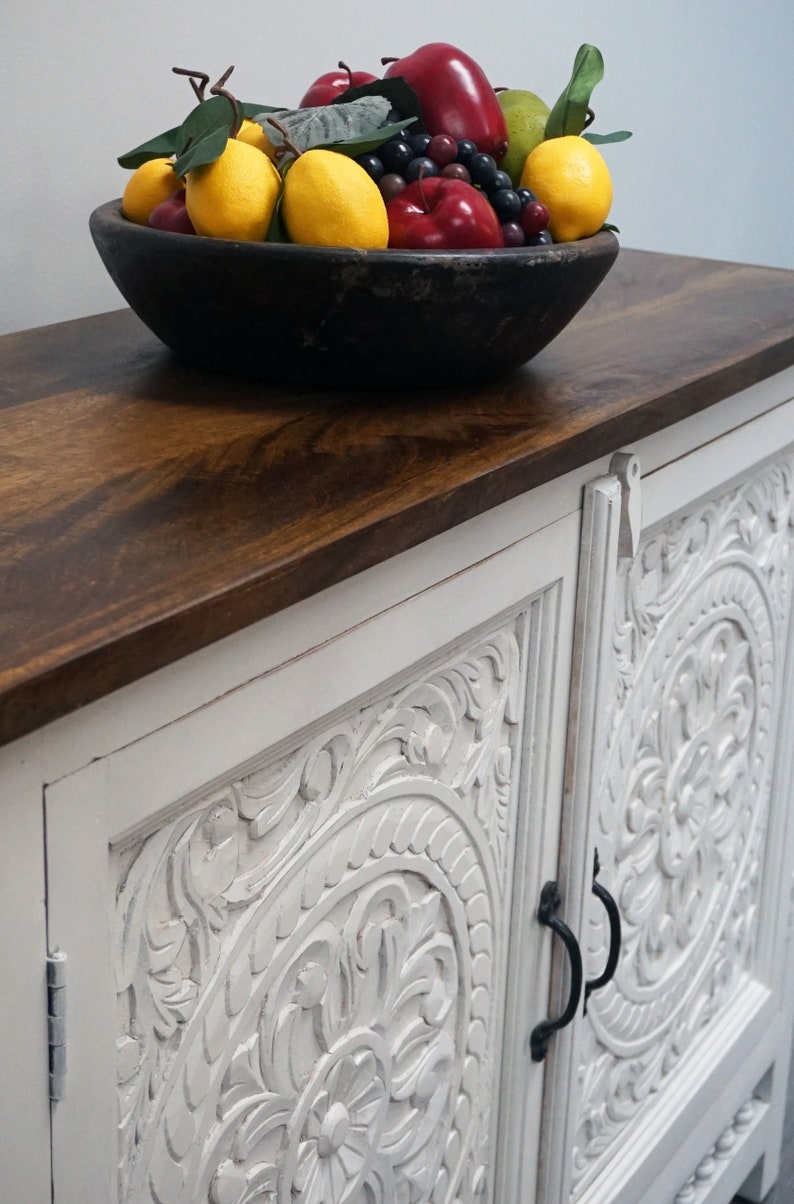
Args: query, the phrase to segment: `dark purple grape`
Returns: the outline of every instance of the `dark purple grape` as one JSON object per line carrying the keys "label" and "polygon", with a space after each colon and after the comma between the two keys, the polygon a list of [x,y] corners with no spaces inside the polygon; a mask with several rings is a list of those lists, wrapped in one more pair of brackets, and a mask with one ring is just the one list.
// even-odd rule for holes
{"label": "dark purple grape", "polygon": [[414,157],[413,149],[404,138],[393,138],[379,147],[378,154],[383,164],[386,173],[392,173],[403,174],[408,164]]}
{"label": "dark purple grape", "polygon": [[490,192],[488,196],[489,201],[502,224],[517,221],[522,211],[521,202],[515,191],[511,188],[504,188]]}
{"label": "dark purple grape", "polygon": [[406,181],[410,183],[418,179],[420,175],[424,178],[437,176],[441,174],[441,170],[437,163],[425,156],[412,159],[405,169],[404,173]]}
{"label": "dark purple grape", "polygon": [[478,149],[475,143],[469,139],[459,139],[457,142],[457,161],[468,166],[469,160],[478,153]]}
{"label": "dark purple grape", "polygon": [[505,172],[501,170],[497,170],[493,179],[488,188],[488,192],[495,192],[499,190],[513,190],[513,184],[510,176]]}
{"label": "dark purple grape", "polygon": [[460,163],[451,163],[441,169],[441,174],[443,177],[461,180],[467,183],[471,183],[471,177],[467,167]]}
{"label": "dark purple grape", "polygon": [[444,134],[437,134],[432,137],[426,149],[425,153],[441,168],[456,161],[458,154],[458,143],[452,136]]}
{"label": "dark purple grape", "polygon": [[525,245],[531,246],[550,245],[553,243],[553,239],[549,231],[546,229],[536,234],[526,236]]}
{"label": "dark purple grape", "polygon": [[523,205],[537,200],[536,194],[529,189],[524,187],[519,187],[516,191],[520,198]]}
{"label": "dark purple grape", "polygon": [[487,190],[491,185],[495,177],[497,169],[495,160],[490,155],[479,152],[471,157],[467,164],[473,183]]}
{"label": "dark purple grape", "polygon": [[387,173],[380,180],[378,186],[385,203],[402,192],[406,186],[407,182],[404,177],[396,173]]}
{"label": "dark purple grape", "polygon": [[356,156],[356,162],[360,164],[371,178],[377,183],[381,180],[385,172],[384,166],[380,158],[372,152],[368,152]]}
{"label": "dark purple grape", "polygon": [[524,232],[520,225],[514,221],[502,223],[502,229],[505,246],[513,248],[523,246],[525,242],[525,237]]}
{"label": "dark purple grape", "polygon": [[406,138],[414,153],[415,157],[421,157],[426,155],[428,145],[431,141],[431,135],[424,133],[411,134],[409,133]]}

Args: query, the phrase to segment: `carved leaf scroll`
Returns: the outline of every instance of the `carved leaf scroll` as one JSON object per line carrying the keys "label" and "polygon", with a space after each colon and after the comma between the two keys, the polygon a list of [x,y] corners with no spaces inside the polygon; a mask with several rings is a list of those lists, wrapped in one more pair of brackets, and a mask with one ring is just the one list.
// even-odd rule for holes
{"label": "carved leaf scroll", "polygon": [[159,1204],[442,1204],[475,1204],[489,1198],[500,1017],[495,1005],[504,972],[516,776],[521,740],[527,624],[520,615],[458,656],[415,677],[389,695],[355,708],[321,732],[193,803],[184,812],[113,855],[117,878],[115,952],[118,998],[119,1104],[119,1201]]}

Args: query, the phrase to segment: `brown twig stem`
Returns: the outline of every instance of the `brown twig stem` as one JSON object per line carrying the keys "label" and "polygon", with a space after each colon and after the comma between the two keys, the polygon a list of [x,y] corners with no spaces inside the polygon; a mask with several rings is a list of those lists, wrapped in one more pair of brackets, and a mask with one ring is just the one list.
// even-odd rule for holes
{"label": "brown twig stem", "polygon": [[188,76],[192,87],[199,101],[202,102],[205,98],[205,90],[210,78],[208,74],[197,71],[175,67],[171,70],[176,74]]}
{"label": "brown twig stem", "polygon": [[235,138],[241,126],[242,122],[238,103],[235,97],[225,87],[226,82],[229,78],[235,67],[231,65],[217,82],[210,90],[210,94],[222,96],[229,101],[232,107],[232,122],[230,130],[230,137]]}

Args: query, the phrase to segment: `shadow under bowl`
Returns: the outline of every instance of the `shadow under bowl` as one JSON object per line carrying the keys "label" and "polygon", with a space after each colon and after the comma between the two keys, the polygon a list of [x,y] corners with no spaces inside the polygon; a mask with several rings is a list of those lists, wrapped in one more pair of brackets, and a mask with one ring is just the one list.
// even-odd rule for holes
{"label": "shadow under bowl", "polygon": [[103,263],[128,305],[161,341],[187,362],[246,378],[273,382],[362,389],[425,388],[492,380],[511,373],[548,345],[591,297],[614,263],[620,247],[613,233],[604,231],[584,240],[550,246],[478,251],[370,251],[226,240],[166,232],[135,224],[122,217],[119,199],[98,207],[90,216],[90,231]]}

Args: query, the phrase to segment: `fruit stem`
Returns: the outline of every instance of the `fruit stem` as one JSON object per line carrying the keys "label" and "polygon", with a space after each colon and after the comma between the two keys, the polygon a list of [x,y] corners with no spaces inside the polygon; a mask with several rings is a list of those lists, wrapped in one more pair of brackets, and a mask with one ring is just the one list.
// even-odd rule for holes
{"label": "fruit stem", "polygon": [[211,94],[225,97],[230,102],[232,109],[232,121],[230,129],[230,138],[235,138],[240,129],[242,122],[237,100],[225,87],[226,82],[234,70],[234,66],[230,66],[217,82],[210,90]]}
{"label": "fruit stem", "polygon": [[393,56],[389,57],[382,57],[381,60],[382,65],[387,65],[391,63],[399,61],[398,56]]}
{"label": "fruit stem", "polygon": [[340,60],[338,64],[339,69],[347,72],[349,80],[349,87],[352,87],[352,71],[348,64]]}
{"label": "fruit stem", "polygon": [[302,153],[292,140],[285,126],[278,120],[269,116],[266,121],[281,133],[283,140],[283,145],[274,148],[274,152],[276,159],[280,158],[286,153],[290,153],[297,159]]}
{"label": "fruit stem", "polygon": [[589,128],[587,127],[592,124],[595,118],[595,114],[592,108],[588,107],[584,124],[583,129]]}
{"label": "fruit stem", "polygon": [[[171,70],[176,74],[188,76],[192,87],[199,101],[202,102],[205,98],[205,91],[206,87],[209,82],[209,75],[203,72],[175,67]],[[200,80],[200,85],[195,81]]]}

